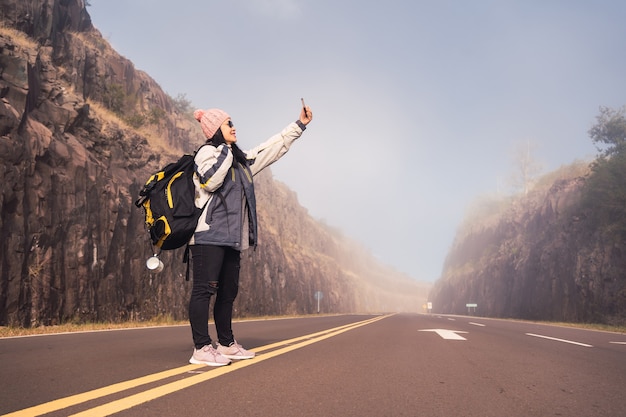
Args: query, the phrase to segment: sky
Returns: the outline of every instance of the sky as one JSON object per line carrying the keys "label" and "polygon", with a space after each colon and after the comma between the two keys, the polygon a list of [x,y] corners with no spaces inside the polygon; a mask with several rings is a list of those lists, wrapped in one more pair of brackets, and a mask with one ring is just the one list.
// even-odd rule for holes
{"label": "sky", "polygon": [[597,152],[587,132],[595,122],[601,105],[619,110],[626,102],[626,3],[622,0],[316,0],[89,0],[87,9],[94,25],[118,52],[148,74],[173,98],[182,94],[197,108],[221,108],[230,114],[237,129],[238,144],[244,149],[252,148],[298,118],[302,97],[313,112],[314,119],[286,156],[271,167],[275,179],[291,188],[310,215],[366,246],[378,260],[420,281],[433,282],[440,278],[445,258],[468,208],[480,197],[514,190],[506,188],[515,171],[515,150],[528,145],[544,174],[574,162],[591,160]]}

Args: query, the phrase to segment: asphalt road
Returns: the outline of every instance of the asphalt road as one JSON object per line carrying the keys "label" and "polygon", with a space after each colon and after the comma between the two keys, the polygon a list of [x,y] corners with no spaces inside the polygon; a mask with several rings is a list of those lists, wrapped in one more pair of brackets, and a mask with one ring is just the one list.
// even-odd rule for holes
{"label": "asphalt road", "polygon": [[257,358],[218,368],[187,364],[191,351],[189,326],[182,326],[0,339],[0,414],[15,416],[197,416],[528,416],[626,416],[626,335],[521,322],[464,317],[397,314],[386,316],[350,315],[238,322],[233,327],[240,343],[257,352]]}

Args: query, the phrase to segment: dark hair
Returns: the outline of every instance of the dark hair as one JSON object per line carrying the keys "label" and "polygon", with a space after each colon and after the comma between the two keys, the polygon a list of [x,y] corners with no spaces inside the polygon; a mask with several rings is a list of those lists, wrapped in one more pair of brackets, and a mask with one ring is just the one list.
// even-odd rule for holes
{"label": "dark hair", "polygon": [[207,144],[210,144],[216,147],[217,147],[222,144],[225,143],[225,140],[222,133],[221,128],[218,128],[218,129],[215,133],[211,138],[207,140]]}
{"label": "dark hair", "polygon": [[[244,165],[246,164],[247,158],[244,152],[233,142],[231,145],[231,150],[234,156],[234,160]],[[207,140],[207,144],[209,144],[215,147],[225,143],[225,140],[220,127],[213,136],[213,137]]]}
{"label": "dark hair", "polygon": [[236,161],[242,163],[240,164],[246,165],[247,161],[247,159],[246,154],[235,144],[237,143],[232,143],[231,146],[232,152],[233,150],[234,157]]}

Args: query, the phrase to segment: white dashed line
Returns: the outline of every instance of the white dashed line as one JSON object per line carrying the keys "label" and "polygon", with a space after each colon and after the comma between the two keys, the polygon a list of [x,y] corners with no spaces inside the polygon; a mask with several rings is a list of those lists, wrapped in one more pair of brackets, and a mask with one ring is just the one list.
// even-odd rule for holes
{"label": "white dashed line", "polygon": [[562,342],[576,345],[586,347],[594,347],[591,345],[582,343],[568,340],[564,339],[555,338],[547,336],[530,333],[526,333],[526,335],[534,337],[542,338],[550,340]]}

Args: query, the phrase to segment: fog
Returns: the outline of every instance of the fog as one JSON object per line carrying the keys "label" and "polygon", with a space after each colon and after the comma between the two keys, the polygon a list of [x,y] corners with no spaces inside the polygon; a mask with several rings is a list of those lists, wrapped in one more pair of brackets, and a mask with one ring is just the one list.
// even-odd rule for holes
{"label": "fog", "polygon": [[220,107],[232,116],[241,148],[250,148],[298,117],[301,96],[313,110],[314,120],[286,157],[272,167],[275,178],[289,186],[312,215],[364,244],[379,260],[421,281],[432,282],[439,277],[443,262],[467,207],[480,195],[511,191],[508,180],[515,170],[514,154],[521,144],[533,143],[533,154],[545,173],[576,160],[590,160],[596,152],[587,134],[601,106],[620,107],[626,102],[626,56],[624,52],[626,3],[619,1],[419,1],[363,1],[241,0],[224,2],[144,0],[90,0],[88,10],[96,27],[117,51],[134,62],[136,67],[150,74],[173,98],[182,94],[198,108]]}

